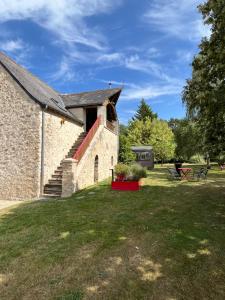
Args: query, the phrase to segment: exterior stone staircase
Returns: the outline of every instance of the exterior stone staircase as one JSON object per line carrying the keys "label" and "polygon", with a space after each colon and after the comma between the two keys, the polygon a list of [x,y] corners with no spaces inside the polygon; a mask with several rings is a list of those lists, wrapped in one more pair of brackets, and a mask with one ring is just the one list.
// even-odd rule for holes
{"label": "exterior stone staircase", "polygon": [[[52,177],[44,187],[44,192],[43,197],[53,198],[57,198],[61,196],[62,192],[62,162],[61,160],[60,166],[58,166],[53,175],[52,176]],[[87,134],[87,132],[82,132],[74,144],[69,151],[65,158],[72,158],[85,138]]]}

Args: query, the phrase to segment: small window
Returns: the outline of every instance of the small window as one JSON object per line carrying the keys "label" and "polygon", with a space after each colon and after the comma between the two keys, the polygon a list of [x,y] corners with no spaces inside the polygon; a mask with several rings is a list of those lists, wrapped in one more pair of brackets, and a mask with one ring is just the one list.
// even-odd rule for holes
{"label": "small window", "polygon": [[112,155],[111,157],[111,165],[113,168],[114,164],[114,159]]}

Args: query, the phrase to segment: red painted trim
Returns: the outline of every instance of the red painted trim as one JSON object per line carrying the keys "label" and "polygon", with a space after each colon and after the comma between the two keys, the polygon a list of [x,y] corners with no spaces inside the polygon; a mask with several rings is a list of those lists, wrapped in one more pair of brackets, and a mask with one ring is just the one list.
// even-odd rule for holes
{"label": "red painted trim", "polygon": [[96,120],[94,124],[81,144],[74,155],[73,158],[79,161],[81,161],[80,160],[84,154],[91,142],[101,123],[101,116],[99,116]]}
{"label": "red painted trim", "polygon": [[112,190],[129,191],[136,191],[140,190],[140,185],[138,181],[122,181],[124,182],[118,181],[113,181],[111,185]]}

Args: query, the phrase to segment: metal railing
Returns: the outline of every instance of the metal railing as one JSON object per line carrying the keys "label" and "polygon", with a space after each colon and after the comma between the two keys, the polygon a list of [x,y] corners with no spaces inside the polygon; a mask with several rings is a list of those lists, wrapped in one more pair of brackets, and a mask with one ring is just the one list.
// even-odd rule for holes
{"label": "metal railing", "polygon": [[90,144],[101,123],[101,116],[99,116],[96,120],[92,127],[89,131],[88,133],[74,155],[73,158],[79,161],[80,161],[85,152]]}

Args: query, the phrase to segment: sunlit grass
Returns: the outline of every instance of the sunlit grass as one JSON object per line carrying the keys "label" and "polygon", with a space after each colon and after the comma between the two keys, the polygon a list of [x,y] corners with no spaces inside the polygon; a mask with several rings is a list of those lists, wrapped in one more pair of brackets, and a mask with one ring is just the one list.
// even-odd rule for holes
{"label": "sunlit grass", "polygon": [[18,207],[0,212],[0,299],[114,299],[225,299],[225,191],[225,171],[221,172],[217,167],[210,171],[208,179],[200,182],[174,181],[168,180],[166,168],[156,167],[143,182],[142,190],[138,192],[123,192],[111,191],[108,181],[80,192],[68,199],[24,203]]}

